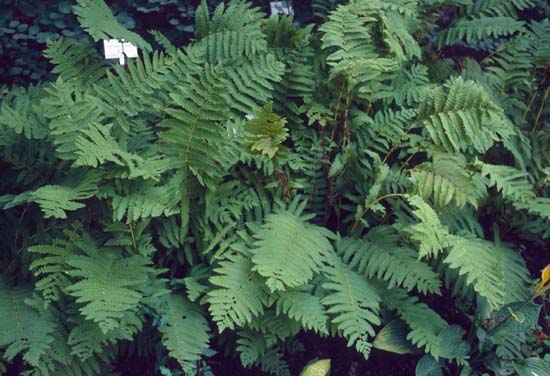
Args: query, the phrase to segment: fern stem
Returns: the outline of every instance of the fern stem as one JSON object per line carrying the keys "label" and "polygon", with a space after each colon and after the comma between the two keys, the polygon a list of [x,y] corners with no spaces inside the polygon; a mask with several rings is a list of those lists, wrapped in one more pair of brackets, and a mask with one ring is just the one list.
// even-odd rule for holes
{"label": "fern stem", "polygon": [[128,226],[129,226],[132,242],[133,247],[136,252],[138,250],[137,246],[133,229],[132,223],[129,223]]}
{"label": "fern stem", "polygon": [[348,85],[346,102],[346,106],[344,114],[344,130],[345,144],[349,146],[351,142],[351,138],[348,119],[348,114],[351,103],[351,91]]}
{"label": "fern stem", "polygon": [[362,212],[359,217],[355,220],[350,232],[353,233],[356,227],[359,223],[360,221],[368,212],[373,206],[381,201],[389,198],[398,197],[406,197],[406,194],[394,193],[390,194],[387,194],[379,197],[374,201],[367,206]]}
{"label": "fern stem", "polygon": [[536,117],[535,122],[531,131],[532,135],[535,131],[545,106],[550,93],[550,84],[546,89],[539,109]]}
{"label": "fern stem", "polygon": [[[528,102],[528,104],[522,116],[521,123],[522,125],[528,113],[529,113],[532,106],[539,92],[538,88],[537,90],[534,91],[530,98]],[[547,78],[547,76],[545,73],[544,76],[542,80],[539,85],[539,88],[542,87],[545,82]]]}
{"label": "fern stem", "polygon": [[416,127],[416,124],[413,124],[403,133],[397,141],[388,152],[382,161],[382,163],[385,163],[389,157],[393,152],[397,148],[398,148],[401,143],[403,137],[405,136]]}
{"label": "fern stem", "polygon": [[343,91],[346,82],[344,79],[340,88],[338,98],[336,103],[334,116],[333,121],[333,128],[331,134],[331,139],[333,142],[335,135],[335,131],[336,131],[338,115],[341,99],[342,99]]}

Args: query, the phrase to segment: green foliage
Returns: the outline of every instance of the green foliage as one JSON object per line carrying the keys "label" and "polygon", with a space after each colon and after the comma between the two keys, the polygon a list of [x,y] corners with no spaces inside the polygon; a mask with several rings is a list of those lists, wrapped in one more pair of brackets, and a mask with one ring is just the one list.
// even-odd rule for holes
{"label": "green foliage", "polygon": [[[213,351],[233,355],[254,372],[288,376],[295,368],[288,355],[304,348],[298,339],[301,331],[342,338],[368,360],[372,347],[394,352],[422,354],[416,374],[434,375],[461,370],[462,375],[547,373],[548,363],[534,344],[541,308],[529,272],[549,244],[550,183],[547,34],[548,22],[540,17],[544,9],[531,0],[507,1],[315,1],[310,25],[304,25],[308,16],[268,16],[247,0],[234,0],[215,6],[206,0],[196,7],[173,1],[133,1],[132,9],[151,16],[171,8],[173,33],[152,32],[156,45],[124,20],[123,4],[110,8],[101,0],[81,0],[74,8],[56,5],[88,31],[93,39],[122,38],[140,46],[140,56],[129,60],[124,68],[104,63],[89,46],[69,36],[49,42],[45,54],[57,79],[26,88],[3,88],[0,109],[0,164],[5,178],[0,181],[0,301],[0,347],[3,363],[23,374],[109,375],[115,364],[137,354],[162,373],[208,374]],[[194,32],[194,37],[174,38],[176,33]],[[16,22],[9,30],[26,28]]]}
{"label": "green foliage", "polygon": [[332,247],[327,238],[331,236],[330,232],[324,228],[306,223],[300,218],[290,213],[270,214],[266,219],[266,223],[255,235],[254,247],[249,251],[252,253],[253,271],[257,271],[260,275],[266,278],[266,284],[272,292],[283,291],[287,289],[304,285],[311,280],[314,274],[319,272],[331,253]]}

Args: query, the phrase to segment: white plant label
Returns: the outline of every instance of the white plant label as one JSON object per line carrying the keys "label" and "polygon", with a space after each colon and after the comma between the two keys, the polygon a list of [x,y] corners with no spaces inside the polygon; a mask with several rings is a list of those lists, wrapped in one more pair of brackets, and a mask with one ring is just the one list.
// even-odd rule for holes
{"label": "white plant label", "polygon": [[293,15],[294,13],[292,6],[289,1],[274,1],[270,3],[271,13],[272,14],[278,14]]}
{"label": "white plant label", "polygon": [[103,40],[105,59],[119,59],[120,65],[125,65],[125,57],[134,58],[138,56],[138,51],[137,47],[130,43],[122,40],[113,39]]}

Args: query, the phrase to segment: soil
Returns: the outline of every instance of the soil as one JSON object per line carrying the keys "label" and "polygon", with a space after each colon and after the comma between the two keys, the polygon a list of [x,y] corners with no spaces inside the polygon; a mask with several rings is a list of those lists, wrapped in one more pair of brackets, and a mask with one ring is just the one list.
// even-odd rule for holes
{"label": "soil", "polygon": [[[347,347],[345,340],[334,338],[320,338],[313,334],[306,333],[299,336],[305,346],[306,351],[292,355],[287,358],[292,376],[298,376],[307,363],[315,359],[331,359],[331,376],[414,376],[416,364],[421,355],[399,355],[373,349],[367,362],[361,354],[352,349]],[[244,369],[237,358],[224,357],[221,352],[209,360],[212,370],[216,376],[261,376],[266,375],[258,368]],[[122,376],[139,376],[160,375],[154,371],[155,359],[135,359],[128,358],[119,360],[116,369]]]}

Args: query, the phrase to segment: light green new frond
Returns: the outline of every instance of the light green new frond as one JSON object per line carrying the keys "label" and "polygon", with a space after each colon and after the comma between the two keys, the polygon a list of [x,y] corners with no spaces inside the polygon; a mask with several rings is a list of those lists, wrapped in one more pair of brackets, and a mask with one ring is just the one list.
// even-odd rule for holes
{"label": "light green new frond", "polygon": [[285,70],[285,65],[276,60],[273,54],[256,56],[238,65],[229,66],[224,68],[225,74],[227,81],[227,88],[230,100],[229,104],[236,116],[240,117],[253,112],[259,106],[263,105],[271,100],[274,94],[274,84],[281,81]]}
{"label": "light green new frond", "polygon": [[83,254],[70,255],[65,261],[70,268],[66,273],[75,279],[75,283],[66,289],[71,295],[77,298],[75,302],[83,304],[79,310],[87,319],[98,323],[102,331],[106,333],[119,327],[126,312],[137,310],[143,297],[142,290],[148,281],[148,273],[154,271],[149,266],[150,260],[142,256],[137,255],[123,257],[114,250],[108,249],[99,249],[91,240],[82,240],[75,244]]}
{"label": "light green new frond", "polygon": [[239,254],[234,255],[228,254],[226,260],[222,260],[219,267],[215,269],[215,274],[208,280],[216,287],[207,293],[206,301],[209,303],[209,310],[214,320],[217,324],[220,332],[227,328],[233,329],[237,326],[244,326],[248,323],[250,323],[253,318],[262,314],[264,310],[264,305],[267,299],[267,290],[262,286],[262,282],[258,275],[252,271],[253,263],[244,256]]}
{"label": "light green new frond", "polygon": [[495,186],[504,198],[521,203],[526,203],[535,199],[534,186],[529,180],[530,175],[526,171],[522,171],[510,166],[500,165],[494,165],[481,162],[476,163],[481,166],[481,174],[484,176],[489,178],[489,187]]}
{"label": "light green new frond", "polygon": [[128,30],[119,23],[113,15],[108,7],[103,0],[78,0],[74,10],[83,29],[89,33],[95,41],[106,39],[122,39],[133,44],[145,51],[150,51],[152,48],[142,37],[135,33]]}
{"label": "light green new frond", "polygon": [[186,171],[190,170],[201,182],[208,177],[220,176],[224,173],[219,162],[223,160],[222,147],[226,141],[226,130],[224,126],[228,112],[226,94],[226,81],[221,78],[221,70],[207,65],[202,69],[199,77],[191,79],[189,83],[178,87],[171,95],[175,107],[167,109],[170,119],[162,121],[160,125],[165,129],[161,136],[167,152],[174,155],[178,166]]}
{"label": "light green new frond", "polygon": [[250,149],[252,153],[259,153],[266,156],[271,159],[277,154],[283,153],[288,149],[281,144],[288,138],[288,130],[285,126],[287,120],[272,112],[272,104],[268,103],[263,107],[255,111],[252,119],[248,120],[244,126],[245,136],[244,145]]}
{"label": "light green new frond", "polygon": [[474,150],[480,153],[484,152],[492,146],[495,141],[506,138],[514,132],[504,118],[502,109],[493,102],[488,92],[478,83],[471,81],[465,81],[460,77],[452,77],[441,87],[436,87],[425,91],[417,121],[424,127],[435,145],[441,146],[449,153]]}
{"label": "light green new frond", "polygon": [[167,306],[167,320],[165,324],[160,326],[159,330],[162,334],[162,342],[168,350],[170,356],[177,360],[180,365],[184,367],[190,363],[201,359],[201,355],[204,350],[208,348],[209,336],[209,331],[208,323],[201,312],[200,307],[183,297],[173,293],[168,297]]}
{"label": "light green new frond", "polygon": [[9,361],[13,360],[18,354],[23,353],[23,359],[31,365],[38,366],[43,356],[49,351],[51,344],[54,340],[52,334],[55,329],[55,324],[43,313],[39,312],[25,303],[25,300],[31,298],[33,290],[31,287],[23,286],[19,286],[13,287],[8,285],[4,279],[0,279],[0,329],[0,347],[4,352],[4,358]]}
{"label": "light green new frond", "polygon": [[88,88],[102,78],[103,78],[107,71],[107,66],[104,61],[96,58],[94,49],[87,45],[83,44],[77,44],[62,37],[56,40],[48,40],[47,47],[44,51],[44,56],[55,66],[51,72],[58,74],[64,82],[73,82],[78,87],[84,89]]}
{"label": "light green new frond", "polygon": [[309,291],[297,289],[282,292],[276,302],[276,314],[285,314],[292,319],[300,322],[303,327],[308,330],[314,330],[319,333],[328,334],[327,321],[328,323],[328,317],[324,307],[321,302],[321,299],[313,295]]}
{"label": "light green new frond", "polygon": [[[480,239],[455,236],[449,237],[450,249],[443,262],[448,265],[452,269],[457,269],[460,275],[464,275],[466,279],[466,284],[471,285],[477,294],[487,299],[489,306],[493,309],[500,308],[503,304],[505,295],[503,274],[504,274],[503,266],[509,269],[508,262],[517,262],[517,259],[508,257],[510,254],[498,249],[494,243]],[[516,277],[513,281],[517,281]]]}
{"label": "light green new frond", "polygon": [[369,337],[374,337],[374,331],[373,326],[381,324],[378,316],[379,306],[381,298],[375,288],[370,285],[364,277],[353,271],[339,259],[335,257],[332,265],[326,267],[324,271],[328,281],[321,286],[329,293],[322,300],[322,304],[326,306],[332,322],[347,340],[349,347],[354,346],[364,357],[368,358],[372,345],[369,341]]}
{"label": "light green new frond", "polygon": [[11,129],[17,134],[21,134],[27,139],[44,139],[48,132],[48,130],[43,113],[40,109],[40,100],[44,93],[42,87],[36,87],[31,85],[26,90],[11,97],[3,98],[0,105],[0,129],[4,126]]}
{"label": "light green new frond", "polygon": [[252,254],[253,270],[258,272],[261,276],[266,278],[266,284],[272,292],[279,290],[283,291],[289,288],[299,287],[309,282],[320,269],[332,251],[332,247],[328,239],[333,235],[328,229],[307,223],[302,219],[287,212],[267,215],[266,222],[255,235],[256,240],[251,250]]}
{"label": "light green new frond", "polygon": [[438,274],[433,271],[430,266],[418,260],[418,252],[398,244],[394,231],[387,232],[387,228],[377,227],[370,230],[366,237],[362,239],[344,238],[338,241],[336,248],[337,252],[346,264],[368,278],[376,278],[387,281],[389,289],[400,285],[408,291],[415,289],[422,293],[439,293],[441,284]]}
{"label": "light green new frond", "polygon": [[496,38],[510,35],[524,30],[525,22],[517,20],[513,17],[500,16],[496,17],[486,17],[471,19],[461,18],[447,29],[441,32],[438,37],[438,49],[446,45],[451,45],[464,40],[468,43],[481,41],[489,37],[494,37]]}
{"label": "light green new frond", "polygon": [[478,205],[478,201],[486,192],[482,179],[471,171],[466,170],[466,159],[460,154],[449,154],[437,153],[433,158],[433,162],[427,162],[415,167],[412,171],[410,179],[419,195],[425,200],[431,200],[437,207],[444,207],[453,202],[455,206],[461,208],[470,203],[476,209]]}
{"label": "light green new frond", "polygon": [[40,188],[30,194],[29,202],[36,202],[41,208],[46,218],[54,217],[63,219],[67,217],[66,211],[73,211],[86,206],[79,200],[84,200],[95,195],[98,189],[98,183],[100,179],[99,175],[94,173],[90,173],[80,177],[81,179],[77,182],[68,182],[67,185],[47,185]]}
{"label": "light green new frond", "polygon": [[407,295],[406,291],[396,288],[385,290],[383,303],[390,309],[397,311],[401,319],[407,323],[411,330],[407,335],[407,339],[411,341],[416,347],[425,348],[426,352],[437,358],[440,354],[440,341],[439,334],[447,327],[447,323],[436,312],[431,309],[424,303],[420,303],[417,297]]}
{"label": "light green new frond", "polygon": [[431,256],[436,256],[444,249],[448,246],[448,239],[449,233],[447,228],[441,224],[436,212],[418,196],[412,196],[408,202],[416,208],[413,213],[420,223],[408,226],[405,231],[410,234],[411,238],[419,243],[419,258]]}

